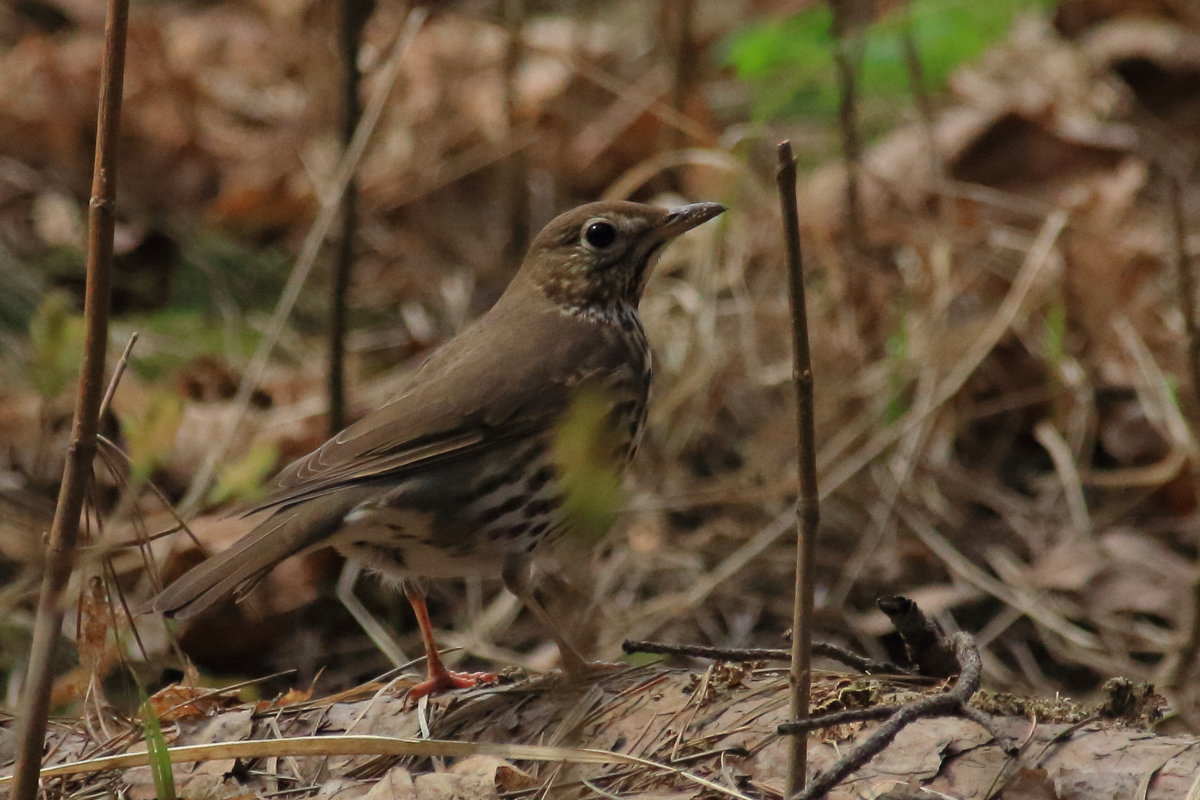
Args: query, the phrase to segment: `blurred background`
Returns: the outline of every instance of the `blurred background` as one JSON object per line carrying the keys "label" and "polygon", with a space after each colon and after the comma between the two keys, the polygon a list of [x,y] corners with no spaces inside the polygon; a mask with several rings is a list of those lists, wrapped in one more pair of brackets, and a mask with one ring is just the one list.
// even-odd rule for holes
{"label": "blurred background", "polygon": [[[990,688],[1087,696],[1114,674],[1157,683],[1175,705],[1178,723],[1196,728],[1200,636],[1195,415],[1200,368],[1190,271],[1200,246],[1200,10],[1191,0],[831,0],[366,3],[362,0],[143,1],[132,4],[120,154],[112,362],[135,330],[140,337],[103,428],[113,444],[98,462],[73,615],[54,699],[60,709],[127,692],[131,672],[154,688],[189,658],[215,684],[296,668],[283,682],[329,692],[380,674],[389,663],[333,596],[340,561],[328,552],[284,563],[245,601],[180,627],[136,614],[156,588],[248,528],[227,510],[255,496],[278,468],[328,436],[331,309],[341,234],[338,166],[359,102],[364,128],[344,346],[348,421],[383,402],[408,370],[492,303],[515,271],[531,235],[560,210],[599,198],[723,202],[731,211],[668,249],[642,305],[658,368],[649,429],[613,531],[599,543],[569,542],[544,562],[543,590],[598,658],[616,659],[622,639],[780,647],[790,622],[794,540],[795,426],[786,281],[773,172],[776,142],[790,137],[801,162],[800,204],[816,382],[817,450],[822,495],[817,633],[879,657],[896,653],[876,597],[904,592],[945,625],[979,635]],[[0,680],[8,706],[20,689],[45,531],[57,489],[79,360],[85,217],[90,182],[103,9],[84,0],[20,0],[0,8]],[[435,621],[466,662],[549,669],[556,655],[540,628],[496,583],[446,582],[432,598]],[[400,595],[363,579],[357,593],[410,654],[420,652],[414,624]],[[172,526],[169,501],[192,527],[139,548],[103,549]],[[349,58],[363,75],[356,93],[347,88]]]}

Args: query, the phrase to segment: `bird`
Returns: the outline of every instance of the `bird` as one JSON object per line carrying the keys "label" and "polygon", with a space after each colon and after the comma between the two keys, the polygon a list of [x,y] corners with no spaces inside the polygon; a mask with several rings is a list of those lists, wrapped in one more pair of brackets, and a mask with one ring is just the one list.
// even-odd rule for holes
{"label": "bird", "polygon": [[[268,515],[240,540],[186,572],[151,600],[149,610],[180,619],[196,616],[231,594],[241,596],[284,558],[328,546],[402,588],[416,616],[425,652],[427,677],[408,691],[412,698],[496,680],[491,673],[452,673],[440,660],[422,586],[425,580],[496,575],[542,623],[558,646],[563,671],[577,674],[589,666],[529,589],[530,568],[535,551],[581,525],[571,494],[588,492],[588,481],[607,470],[619,480],[642,441],[653,374],[651,350],[637,308],[662,248],[675,238],[725,212],[722,204],[703,202],[664,208],[628,201],[600,201],[579,206],[552,219],[533,240],[511,282],[488,311],[432,353],[389,400],[278,473],[273,490],[245,512]],[[562,433],[578,408],[596,409],[594,424],[577,425],[593,432],[581,452],[567,452]],[[580,462],[601,472],[581,472]]]}

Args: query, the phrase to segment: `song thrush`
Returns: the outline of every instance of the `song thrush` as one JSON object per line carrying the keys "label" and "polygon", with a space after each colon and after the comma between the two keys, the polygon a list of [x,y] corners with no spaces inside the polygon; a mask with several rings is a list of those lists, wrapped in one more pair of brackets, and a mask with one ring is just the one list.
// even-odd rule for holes
{"label": "song thrush", "polygon": [[697,203],[667,210],[630,202],[600,202],[581,206],[554,219],[538,234],[513,281],[489,312],[435,352],[411,377],[397,396],[282,471],[274,491],[251,511],[272,511],[270,516],[234,545],[184,574],[151,602],[151,609],[178,617],[194,616],[231,592],[244,592],[282,559],[328,544],[388,578],[402,581],[420,626],[427,657],[428,680],[411,690],[414,695],[474,684],[481,676],[451,673],[443,666],[434,643],[424,597],[413,579],[497,574],[542,622],[558,644],[564,668],[577,671],[585,664],[527,588],[530,555],[542,544],[571,529],[568,465],[557,436],[576,399],[586,394],[602,400],[598,457],[622,472],[641,441],[652,373],[650,349],[636,309],[655,260],[667,242],[723,212],[719,204]]}

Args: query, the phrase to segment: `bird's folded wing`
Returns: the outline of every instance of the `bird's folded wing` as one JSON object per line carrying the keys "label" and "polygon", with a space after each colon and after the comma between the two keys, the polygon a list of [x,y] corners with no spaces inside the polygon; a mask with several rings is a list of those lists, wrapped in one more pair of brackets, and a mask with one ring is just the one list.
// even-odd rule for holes
{"label": "bird's folded wing", "polygon": [[[619,354],[589,330],[583,337],[568,328],[583,324],[556,312],[537,313],[501,303],[489,314],[491,325],[476,324],[434,354],[410,379],[405,389],[389,402],[340,432],[312,453],[286,467],[277,478],[278,488],[246,513],[285,506],[324,495],[349,484],[398,475],[442,460],[475,456],[549,428],[566,408],[574,387],[609,368]],[[503,367],[497,364],[497,352],[510,355]]]}
{"label": "bird's folded wing", "polygon": [[[335,492],[350,484],[401,474],[409,469],[423,467],[440,460],[456,457],[475,455],[514,438],[516,432],[490,433],[476,429],[456,431],[418,441],[399,442],[393,447],[377,451],[360,452],[354,457],[331,446],[334,440],[285,469],[277,482],[279,488],[243,512],[246,514],[289,505]],[[338,458],[332,463],[324,463],[322,459]]]}

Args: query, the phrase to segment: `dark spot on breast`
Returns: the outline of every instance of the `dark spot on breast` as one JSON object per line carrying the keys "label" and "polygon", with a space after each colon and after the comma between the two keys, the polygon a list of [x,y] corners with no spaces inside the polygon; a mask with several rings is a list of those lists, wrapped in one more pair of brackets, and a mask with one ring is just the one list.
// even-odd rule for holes
{"label": "dark spot on breast", "polygon": [[524,511],[527,518],[535,518],[549,513],[555,510],[562,504],[563,500],[562,495],[535,501],[529,504]]}
{"label": "dark spot on breast", "polygon": [[523,522],[512,526],[507,529],[506,534],[508,537],[513,538],[517,537],[527,532],[530,528],[530,522]]}
{"label": "dark spot on breast", "polygon": [[530,535],[534,537],[539,537],[546,532],[550,525],[549,521],[543,521],[534,525],[529,531]]}
{"label": "dark spot on breast", "polygon": [[527,504],[530,496],[521,494],[512,497],[500,504],[484,510],[479,516],[479,520],[484,523],[494,522],[506,514],[510,513]]}
{"label": "dark spot on breast", "polygon": [[556,474],[556,468],[551,464],[546,464],[539,468],[530,478],[525,486],[526,490],[532,495],[544,487]]}
{"label": "dark spot on breast", "polygon": [[526,451],[515,458],[513,466],[517,470],[522,473],[529,465],[543,454],[546,448],[546,443],[541,440],[536,440]]}
{"label": "dark spot on breast", "polygon": [[506,472],[500,472],[489,476],[475,487],[476,496],[485,496],[512,482],[520,474],[515,470],[511,470]]}

